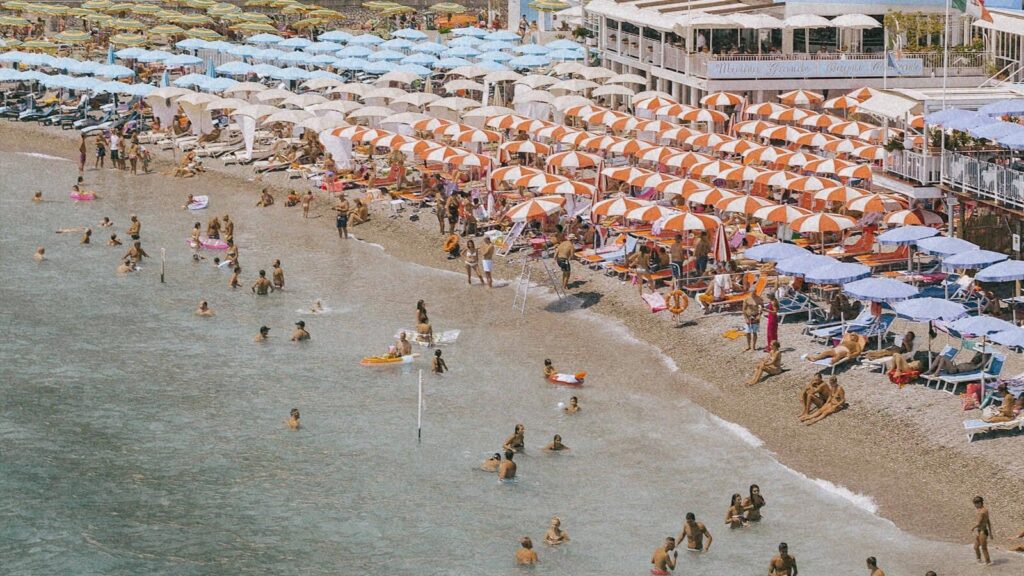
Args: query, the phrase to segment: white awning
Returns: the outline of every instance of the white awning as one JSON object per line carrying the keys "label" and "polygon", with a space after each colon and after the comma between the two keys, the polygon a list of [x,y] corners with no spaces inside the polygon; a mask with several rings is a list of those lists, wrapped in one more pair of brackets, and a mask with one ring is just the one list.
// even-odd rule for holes
{"label": "white awning", "polygon": [[892,94],[881,92],[869,98],[857,106],[857,113],[869,113],[879,117],[887,118],[891,120],[896,120],[905,119],[906,116],[918,103],[913,100]]}
{"label": "white awning", "polygon": [[1024,32],[1024,18],[1019,17],[1017,13],[1012,13],[994,9],[989,10],[992,17],[993,22],[988,22],[980,19],[976,19],[972,22],[972,26],[985,29],[998,31],[1015,35],[1022,35]]}

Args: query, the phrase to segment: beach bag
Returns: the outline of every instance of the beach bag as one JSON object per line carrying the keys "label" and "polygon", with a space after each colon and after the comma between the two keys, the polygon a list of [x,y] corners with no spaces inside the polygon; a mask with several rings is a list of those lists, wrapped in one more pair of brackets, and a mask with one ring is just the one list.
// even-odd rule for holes
{"label": "beach bag", "polygon": [[971,396],[975,399],[976,403],[980,404],[982,397],[982,388],[980,383],[972,383],[967,385],[965,393],[966,394]]}
{"label": "beach bag", "polygon": [[964,411],[972,410],[978,407],[978,402],[975,396],[969,392],[965,392],[965,393],[961,395],[961,399],[962,407]]}

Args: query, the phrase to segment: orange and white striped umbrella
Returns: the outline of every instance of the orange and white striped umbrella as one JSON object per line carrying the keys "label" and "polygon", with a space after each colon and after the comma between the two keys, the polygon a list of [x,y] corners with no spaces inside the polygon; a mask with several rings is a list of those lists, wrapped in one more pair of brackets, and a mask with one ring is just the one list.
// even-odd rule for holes
{"label": "orange and white striped umbrella", "polygon": [[478,167],[487,167],[491,165],[492,161],[491,157],[481,154],[469,153],[464,155],[452,157],[448,162],[449,164],[463,168]]}
{"label": "orange and white striped umbrella", "polygon": [[546,195],[561,194],[568,194],[592,196],[596,193],[596,187],[586,183],[568,180],[546,184],[538,188],[538,193]]}
{"label": "orange and white striped umbrella", "polygon": [[438,148],[443,147],[443,145],[437,142],[430,140],[417,139],[417,140],[400,145],[398,149],[405,153],[411,153],[418,157],[422,158],[427,151]]}
{"label": "orange and white striped umbrella", "polygon": [[850,121],[833,125],[828,129],[830,133],[841,136],[861,137],[861,134],[876,127],[876,126],[862,122]]}
{"label": "orange and white striped umbrella", "polygon": [[498,142],[502,139],[501,135],[497,132],[489,130],[474,129],[459,133],[455,138],[456,141],[466,143],[489,143]]}
{"label": "orange and white striped umbrella", "polygon": [[870,180],[873,175],[870,165],[864,164],[855,164],[842,169],[836,174],[838,177],[847,178]]}
{"label": "orange and white striped umbrella", "polygon": [[584,141],[592,137],[597,136],[596,133],[584,131],[566,131],[558,140],[560,143],[575,146],[579,146]]}
{"label": "orange and white striped umbrella", "polygon": [[743,153],[744,164],[768,164],[776,162],[780,157],[790,153],[790,151],[783,148],[770,146],[749,149]]}
{"label": "orange and white striped umbrella", "polygon": [[638,160],[650,162],[661,163],[667,158],[674,155],[683,153],[683,149],[667,146],[652,146],[652,147],[636,151],[634,155]]}
{"label": "orange and white striped umbrella", "polygon": [[932,211],[921,209],[915,210],[900,210],[889,213],[884,216],[883,221],[886,225],[902,225],[941,226],[944,222],[940,215]]}
{"label": "orange and white striped umbrella", "polygon": [[812,214],[800,217],[794,220],[789,223],[790,228],[801,233],[814,233],[837,232],[856,226],[856,220],[850,217],[829,213],[812,213]]}
{"label": "orange and white striped umbrella", "polygon": [[549,197],[542,198],[534,198],[521,203],[514,206],[507,211],[506,215],[511,221],[516,222],[539,219],[555,214],[563,210],[563,204],[553,200]]}
{"label": "orange and white striped umbrella", "polygon": [[393,135],[394,133],[386,130],[376,129],[367,129],[357,134],[359,135],[351,139],[354,141],[365,142],[372,142],[383,137]]}
{"label": "orange and white striped umbrella", "polygon": [[595,167],[601,162],[601,158],[597,155],[576,151],[567,151],[552,155],[547,158],[547,166],[558,168],[578,168]]}
{"label": "orange and white striped umbrella", "polygon": [[851,153],[858,148],[867,144],[856,139],[842,138],[827,143],[820,149],[830,152],[841,154],[847,154]]}
{"label": "orange and white striped umbrella", "polygon": [[746,195],[735,198],[728,198],[722,200],[715,205],[719,211],[727,213],[733,213],[752,214],[761,208],[777,206],[774,202],[758,196]]}
{"label": "orange and white striped umbrella", "polygon": [[763,102],[750,105],[744,109],[744,113],[749,115],[766,116],[788,109],[788,107],[772,102]]}
{"label": "orange and white striped umbrella", "polygon": [[808,133],[807,130],[802,129],[791,126],[780,126],[762,131],[758,136],[772,140],[781,140],[790,142],[794,142],[800,137]]}
{"label": "orange and white striped umbrella", "polygon": [[808,117],[815,115],[812,111],[800,108],[790,108],[785,110],[779,111],[770,115],[769,118],[776,121],[785,122],[799,122]]}
{"label": "orange and white striped umbrella", "polygon": [[879,161],[884,159],[887,154],[887,152],[884,147],[873,145],[864,145],[852,151],[854,155],[860,158],[872,161]]}
{"label": "orange and white striped umbrella", "polygon": [[468,130],[474,130],[475,128],[467,124],[457,123],[450,123],[450,124],[433,129],[434,136],[444,136],[453,138]]}
{"label": "orange and white striped umbrella", "polygon": [[529,118],[514,114],[504,114],[502,115],[494,116],[487,118],[485,125],[490,128],[497,129],[510,129]]}
{"label": "orange and white striped umbrella", "polygon": [[377,138],[371,142],[376,147],[399,148],[403,145],[419,141],[419,139],[394,133]]}
{"label": "orange and white striped umbrella", "polygon": [[717,124],[728,122],[729,116],[722,112],[716,110],[700,109],[696,109],[682,115],[680,119],[686,122],[705,122]]}
{"label": "orange and white striped umbrella", "polygon": [[846,203],[846,208],[851,211],[866,213],[877,212],[888,212],[903,209],[905,205],[896,197],[891,195],[874,193],[876,194],[868,194],[850,201]]}
{"label": "orange and white striped umbrella", "polygon": [[623,167],[608,167],[601,170],[601,175],[612,180],[627,182],[637,177],[654,173],[652,171],[629,166]]}
{"label": "orange and white striped umbrella", "polygon": [[685,197],[696,192],[712,189],[709,185],[694,179],[675,179],[675,180],[663,182],[656,187],[660,191],[666,195],[681,195]]}
{"label": "orange and white striped umbrella", "polygon": [[593,104],[580,104],[582,105],[571,106],[564,111],[564,115],[568,117],[583,117],[602,111],[610,110],[605,107]]}
{"label": "orange and white striped umbrella", "polygon": [[672,129],[677,127],[677,125],[663,120],[658,120],[641,120],[635,128],[636,132],[652,132],[659,134],[664,131]]}
{"label": "orange and white striped umbrella", "polygon": [[607,135],[594,135],[580,141],[576,144],[578,148],[589,150],[603,150],[615,143],[623,141],[623,139],[615,136]]}
{"label": "orange and white striped umbrella", "polygon": [[819,132],[813,132],[803,135],[796,140],[795,143],[802,146],[806,146],[820,149],[825,145],[839,139],[838,137]]}
{"label": "orange and white striped umbrella", "polygon": [[860,104],[861,101],[855,98],[848,96],[839,96],[825,101],[822,105],[822,107],[827,109],[842,110],[853,108]]}
{"label": "orange and white striped umbrella", "polygon": [[619,132],[631,131],[636,129],[636,128],[643,120],[634,116],[627,116],[615,120],[608,125],[611,130]]}
{"label": "orange and white striped umbrella", "polygon": [[525,166],[509,166],[499,168],[491,172],[490,177],[492,181],[496,181],[500,180],[508,182],[514,182],[522,178],[531,176],[542,173],[539,169]]}
{"label": "orange and white striped umbrella", "polygon": [[500,147],[501,150],[510,154],[539,154],[546,155],[550,153],[551,147],[545,144],[540,143],[533,140],[518,140],[504,143]]}
{"label": "orange and white striped umbrella", "polygon": [[700,133],[692,136],[686,139],[685,143],[697,148],[711,148],[722,143],[731,141],[734,139],[729,136],[717,133]]}
{"label": "orange and white striped umbrella", "polygon": [[910,127],[919,129],[923,129],[925,124],[924,116],[923,114],[919,114],[910,116],[909,121]]}
{"label": "orange and white striped umbrella", "polygon": [[805,152],[794,152],[780,157],[777,162],[783,165],[800,167],[806,165],[807,163],[823,159],[821,156]]}
{"label": "orange and white striped umbrella", "polygon": [[701,132],[688,127],[682,126],[663,131],[659,133],[659,139],[672,140],[681,142],[693,135],[698,134]]}
{"label": "orange and white striped umbrella", "polygon": [[453,122],[437,118],[427,118],[413,123],[412,125],[413,129],[418,131],[433,132],[439,128],[453,124]]}
{"label": "orange and white striped umbrella", "polygon": [[681,118],[685,114],[698,108],[683,104],[673,104],[658,109],[654,111],[654,115],[661,117]]}
{"label": "orange and white striped umbrella", "polygon": [[841,118],[830,114],[813,114],[802,119],[799,123],[801,126],[821,128],[827,128],[833,125],[845,121]]}
{"label": "orange and white striped umbrella", "polygon": [[815,200],[829,202],[839,202],[845,204],[850,201],[861,197],[870,193],[865,190],[857,188],[845,186],[836,186],[822,189],[814,193],[813,198]]}
{"label": "orange and white striped umbrella", "polygon": [[333,136],[354,141],[359,139],[360,135],[367,131],[367,127],[354,125],[352,126],[344,126],[333,129],[330,133]]}
{"label": "orange and white striped umbrella", "polygon": [[678,180],[678,178],[676,177],[661,173],[652,173],[636,177],[630,180],[629,185],[642,188],[655,188],[663,183]]}
{"label": "orange and white striped umbrella", "polygon": [[738,166],[738,167],[728,170],[719,173],[718,178],[721,179],[732,182],[753,182],[757,176],[761,175],[765,171],[748,166]]}
{"label": "orange and white striped umbrella", "polygon": [[734,124],[735,131],[741,134],[758,134],[762,131],[777,127],[778,125],[774,123],[760,120],[751,120]]}
{"label": "orange and white striped umbrella", "polygon": [[625,139],[621,141],[610,145],[605,148],[607,154],[620,156],[627,155],[631,156],[650,148],[654,145],[635,139]]}
{"label": "orange and white striped umbrella", "polygon": [[[903,130],[892,128],[885,129],[880,127],[873,127],[861,134],[862,139],[874,144],[883,144],[894,138],[898,138],[902,139],[904,132]],[[916,140],[915,146],[920,146],[920,140]],[[923,137],[914,137],[918,139]]]}
{"label": "orange and white striped umbrella", "polygon": [[719,143],[712,147],[716,152],[730,154],[740,154],[752,148],[759,148],[764,146],[743,139],[735,139],[733,140]]}
{"label": "orange and white striped umbrella", "polygon": [[723,172],[739,167],[740,165],[730,162],[718,160],[711,161],[693,165],[688,172],[689,176],[697,178],[712,178],[717,177]]}
{"label": "orange and white striped umbrella", "polygon": [[619,119],[628,117],[629,115],[621,112],[609,110],[604,110],[582,117],[585,123],[593,125],[594,124],[601,124],[607,126]]}
{"label": "orange and white striped umbrella", "polygon": [[647,206],[642,206],[629,211],[624,215],[626,219],[647,222],[652,222],[682,213],[680,210],[652,204]]}
{"label": "orange and white striped umbrella", "polygon": [[669,216],[656,222],[654,228],[666,231],[672,231],[679,232],[703,230],[704,231],[711,231],[721,225],[721,220],[714,216],[706,214],[698,214],[690,212],[683,212]]}
{"label": "orange and white striped umbrella", "polygon": [[437,162],[446,163],[456,156],[461,156],[469,154],[467,151],[449,146],[441,146],[437,148],[430,149],[421,154],[421,158],[427,162]]}
{"label": "orange and white striped umbrella", "polygon": [[786,183],[784,187],[791,190],[805,192],[814,192],[826,188],[841,185],[836,180],[812,176],[799,177]]}
{"label": "orange and white striped umbrella", "polygon": [[797,206],[787,204],[781,205],[766,206],[755,211],[752,216],[763,221],[770,222],[783,223],[787,224],[801,217],[806,216],[813,213],[811,211]]}
{"label": "orange and white striped umbrella", "polygon": [[549,184],[567,181],[567,178],[553,174],[543,172],[539,172],[535,174],[525,176],[516,180],[513,184],[517,187],[532,188],[539,188]]}
{"label": "orange and white striped umbrella", "polygon": [[852,165],[852,163],[836,158],[824,158],[826,159],[817,160],[806,163],[803,167],[803,171],[812,172],[818,174],[835,174],[841,169]]}
{"label": "orange and white striped umbrella", "polygon": [[703,205],[709,205],[713,206],[725,199],[735,198],[742,195],[735,192],[719,188],[709,188],[711,189],[693,192],[685,197],[688,202]]}
{"label": "orange and white striped umbrella", "polygon": [[673,105],[679,103],[675,100],[661,96],[652,96],[652,97],[641,99],[633,102],[634,109],[641,109],[653,111],[664,107]]}
{"label": "orange and white striped umbrella", "polygon": [[845,95],[849,97],[861,102],[881,93],[875,89],[867,87],[862,87],[862,88],[854,90]]}
{"label": "orange and white striped umbrella", "polygon": [[737,106],[744,101],[742,97],[736,94],[728,92],[721,91],[709,94],[703,97],[700,102],[702,105],[709,106]]}
{"label": "orange and white striped umbrella", "polygon": [[563,125],[557,124],[543,120],[526,118],[522,120],[514,125],[513,129],[519,132],[524,132],[534,134],[546,128],[555,127],[564,127]]}
{"label": "orange and white striped umbrella", "polygon": [[754,181],[757,184],[778,187],[784,187],[789,182],[799,177],[799,175],[793,172],[778,170],[766,171],[756,177]]}
{"label": "orange and white striped umbrella", "polygon": [[630,211],[651,204],[651,202],[621,195],[617,195],[593,204],[593,213],[597,215],[610,217],[623,216]]}
{"label": "orange and white striped umbrella", "polygon": [[819,93],[799,89],[780,94],[778,99],[783,103],[791,106],[802,105],[806,105],[819,103],[824,100],[824,96]]}
{"label": "orange and white striped umbrella", "polygon": [[709,162],[714,159],[711,156],[691,151],[669,156],[663,160],[663,164],[668,167],[681,168],[687,170],[693,166],[700,163]]}
{"label": "orange and white striped umbrella", "polygon": [[558,141],[565,135],[571,133],[580,132],[576,130],[563,125],[558,124],[558,125],[545,126],[534,131],[528,132],[536,137],[553,141]]}

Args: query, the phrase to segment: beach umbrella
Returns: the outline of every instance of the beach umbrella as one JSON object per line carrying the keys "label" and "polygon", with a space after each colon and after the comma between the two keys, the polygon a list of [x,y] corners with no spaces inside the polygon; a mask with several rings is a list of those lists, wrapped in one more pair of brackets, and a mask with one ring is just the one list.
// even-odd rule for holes
{"label": "beach umbrella", "polygon": [[753,213],[753,217],[765,221],[787,224],[798,218],[812,214],[810,210],[787,204],[782,205],[771,205],[760,208]]}
{"label": "beach umbrella", "polygon": [[491,32],[485,35],[484,38],[490,41],[520,41],[521,37],[516,33],[506,30],[499,30],[497,31]]}
{"label": "beach umbrella", "polygon": [[1018,328],[1010,322],[986,315],[979,315],[977,316],[967,316],[954,321],[950,324],[950,328],[961,334],[985,337],[995,333]]}
{"label": "beach umbrella", "polygon": [[783,185],[787,189],[803,192],[815,192],[827,188],[838,187],[840,183],[831,179],[812,176],[805,176],[792,179]]}
{"label": "beach umbrella", "polygon": [[970,242],[957,238],[942,236],[934,236],[936,237],[927,238],[920,240],[916,243],[919,251],[940,256],[941,257],[946,257],[963,252],[977,250],[978,246]]}
{"label": "beach umbrella", "polygon": [[703,97],[700,102],[702,105],[709,106],[737,106],[742,103],[743,99],[741,96],[733,93],[721,91],[722,92],[715,92]]}
{"label": "beach umbrella", "polygon": [[545,56],[537,55],[523,55],[508,61],[508,65],[513,68],[535,68],[547,66],[551,63],[550,59]]}
{"label": "beach umbrella", "polygon": [[815,104],[823,101],[824,97],[822,94],[805,90],[799,89],[780,94],[778,97],[781,102],[790,106]]}
{"label": "beach umbrella", "polygon": [[984,282],[1000,282],[1015,281],[1015,297],[1012,309],[1014,322],[1016,323],[1016,305],[1021,295],[1021,286],[1020,281],[1024,279],[1024,262],[1016,260],[1005,260],[986,267],[977,273],[974,280]]}
{"label": "beach umbrella", "polygon": [[915,209],[913,210],[900,210],[886,214],[882,221],[887,225],[903,225],[926,226],[931,227],[943,225],[943,220],[941,216],[934,212],[922,209]]}
{"label": "beach umbrella", "polygon": [[633,220],[647,222],[653,222],[676,215],[681,213],[681,211],[663,206],[653,204],[634,209],[627,212],[624,216],[627,220]]}
{"label": "beach umbrella", "polygon": [[790,227],[794,230],[801,233],[819,233],[838,232],[856,226],[856,221],[850,217],[827,213],[814,213],[799,218],[790,223]]}
{"label": "beach umbrella", "polygon": [[540,154],[545,155],[549,154],[551,149],[548,145],[530,140],[520,140],[505,143],[501,145],[500,149],[510,154],[517,154],[521,153],[530,154]]}
{"label": "beach umbrella", "polygon": [[744,109],[744,113],[749,115],[766,116],[789,109],[788,107],[772,102],[765,102],[761,103],[758,103],[748,106]]}
{"label": "beach umbrella", "polygon": [[714,216],[689,212],[681,212],[664,218],[655,222],[652,228],[659,233],[666,231],[680,232],[691,231],[711,231],[717,228],[721,225],[721,220]]}
{"label": "beach umbrella", "polygon": [[92,36],[89,32],[74,30],[67,30],[65,31],[54,35],[54,38],[60,42],[68,44],[76,44],[88,42],[92,40]]}
{"label": "beach umbrella", "polygon": [[912,225],[908,225],[892,229],[882,233],[876,237],[878,243],[884,245],[912,245],[922,239],[938,235],[938,230],[930,227]]}
{"label": "beach umbrella", "polygon": [[596,187],[585,183],[575,181],[565,180],[563,181],[550,183],[539,187],[538,193],[543,195],[562,194],[568,194],[592,196],[596,195]]}
{"label": "beach umbrella", "polygon": [[595,167],[601,162],[601,158],[593,154],[575,151],[566,151],[548,157],[546,163],[548,167],[559,168],[578,168]]}
{"label": "beach umbrella", "polygon": [[[951,322],[967,316],[968,311],[962,304],[941,298],[923,297],[921,298],[913,298],[892,303],[892,308],[899,316],[915,322],[932,322],[938,320],[945,322]],[[928,329],[928,343],[929,365],[932,361],[932,332]]]}
{"label": "beach umbrella", "polygon": [[385,42],[382,38],[373,34],[362,34],[348,39],[348,45],[376,45]]}
{"label": "beach umbrella", "polygon": [[793,244],[782,242],[767,242],[749,248],[743,253],[744,257],[760,262],[776,262],[790,258],[804,257],[812,255],[809,251]]}
{"label": "beach umbrella", "polygon": [[846,203],[869,194],[866,190],[845,186],[833,186],[816,191],[813,195],[814,200],[832,203],[833,202]]}
{"label": "beach umbrella", "polygon": [[621,195],[617,195],[610,198],[595,203],[592,207],[592,213],[596,215],[611,217],[623,216],[630,211],[650,205],[651,202]]}
{"label": "beach umbrella", "polygon": [[849,96],[841,96],[824,101],[821,107],[828,109],[839,109],[846,110],[854,108],[859,105],[862,101]]}
{"label": "beach umbrella", "polygon": [[700,109],[696,109],[683,113],[679,118],[686,122],[705,122],[715,124],[726,123],[730,117],[724,113],[716,110]]}
{"label": "beach umbrella", "polygon": [[681,195],[685,197],[700,191],[710,190],[711,187],[697,180],[689,179],[677,179],[664,182],[655,187],[660,191],[667,196],[674,195]]}
{"label": "beach umbrella", "polygon": [[803,167],[803,170],[809,172],[829,174],[835,174],[837,171],[850,165],[850,163],[836,158],[827,158],[825,159],[817,160],[806,163]]}
{"label": "beach umbrella", "polygon": [[838,263],[817,267],[806,272],[804,276],[806,282],[813,284],[843,284],[871,276],[871,269],[863,264],[839,262]]}
{"label": "beach umbrella", "polygon": [[858,299],[872,302],[889,303],[910,299],[918,295],[918,289],[906,283],[890,278],[865,278],[844,284],[843,291],[847,294]]}
{"label": "beach umbrella", "polygon": [[733,213],[752,214],[758,210],[764,208],[778,206],[774,202],[758,196],[747,195],[734,198],[726,198],[715,204],[717,210],[724,213]]}
{"label": "beach umbrella", "polygon": [[520,54],[531,55],[543,55],[551,52],[551,49],[541,45],[530,43],[532,44],[524,44],[514,47],[513,51]]}
{"label": "beach umbrella", "polygon": [[[772,146],[765,146],[746,150],[742,154],[745,164],[770,164],[776,162],[778,158],[789,153],[789,151],[783,148]],[[796,177],[795,173],[792,177]]]}
{"label": "beach umbrella", "polygon": [[481,28],[467,26],[467,27],[456,28],[451,30],[451,34],[457,37],[474,37],[481,38],[487,35],[487,31]]}
{"label": "beach umbrella", "polygon": [[977,249],[957,253],[943,258],[941,267],[944,271],[951,272],[956,270],[971,269],[981,269],[1008,259],[1007,255],[1001,253],[985,250]]}
{"label": "beach umbrella", "polygon": [[515,205],[506,212],[506,217],[513,222],[525,221],[535,219],[541,219],[559,212],[563,210],[563,205],[554,200],[549,197],[542,197],[528,200],[522,203]]}
{"label": "beach umbrella", "polygon": [[418,30],[406,28],[392,32],[390,36],[408,40],[422,40],[427,38],[427,34]]}
{"label": "beach umbrella", "polygon": [[887,212],[903,208],[903,205],[897,197],[885,194],[868,194],[846,202],[846,208],[851,211],[866,213],[877,212]]}
{"label": "beach umbrella", "polygon": [[114,45],[138,46],[144,44],[148,41],[144,35],[120,33],[110,37],[109,42]]}
{"label": "beach umbrella", "polygon": [[448,49],[448,46],[434,42],[420,42],[410,49],[413,53],[418,53],[439,54]]}
{"label": "beach umbrella", "polygon": [[713,187],[702,190],[698,190],[688,194],[684,194],[685,199],[689,202],[695,204],[713,206],[725,199],[740,197],[740,194],[720,188]]}
{"label": "beach umbrella", "polygon": [[816,254],[811,254],[807,255],[798,255],[794,257],[782,259],[776,265],[776,269],[779,273],[791,276],[802,277],[812,270],[821,267],[829,266],[841,263],[836,259],[828,256]]}
{"label": "beach umbrella", "polygon": [[1024,329],[1020,328],[1015,328],[989,334],[989,337],[992,341],[1017,350],[1024,348]]}
{"label": "beach umbrella", "polygon": [[[827,128],[832,125],[844,120],[840,118],[829,114],[813,114],[800,120],[800,125],[805,126],[819,128]],[[852,141],[842,141],[852,146],[856,144]],[[845,152],[852,151],[852,147],[850,150],[841,150]]]}
{"label": "beach umbrella", "polygon": [[739,167],[719,173],[721,174],[717,177],[726,181],[737,182],[752,182],[757,177],[765,171],[748,166],[739,166]]}

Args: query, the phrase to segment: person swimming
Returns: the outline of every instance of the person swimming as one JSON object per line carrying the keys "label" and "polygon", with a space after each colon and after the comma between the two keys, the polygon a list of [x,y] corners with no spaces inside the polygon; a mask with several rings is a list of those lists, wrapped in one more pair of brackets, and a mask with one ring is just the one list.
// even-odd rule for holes
{"label": "person swimming", "polygon": [[46,260],[45,252],[45,248],[43,246],[39,246],[33,255],[33,259],[38,262],[41,262]]}
{"label": "person swimming", "polygon": [[562,544],[569,541],[569,535],[561,529],[560,517],[555,516],[551,519],[549,527],[545,534],[544,539],[546,543],[553,546]]}
{"label": "person swimming", "polygon": [[84,233],[80,240],[80,244],[87,245],[91,243],[92,228],[87,228]]}
{"label": "person swimming", "polygon": [[498,471],[501,465],[502,460],[501,458],[501,454],[496,452],[491,457],[486,460],[481,464],[480,469],[484,471],[493,473]]}
{"label": "person swimming", "polygon": [[745,515],[745,511],[742,502],[742,496],[737,493],[732,495],[731,499],[730,506],[725,517],[725,524],[732,528],[744,527],[748,525]]}
{"label": "person swimming", "polygon": [[397,343],[397,348],[400,356],[406,356],[412,354],[412,350],[411,343],[407,338],[406,333],[403,331],[400,335],[399,339]]}
{"label": "person swimming", "polygon": [[651,560],[652,567],[650,573],[655,576],[667,576],[676,566],[676,562],[679,552],[675,550],[676,542],[672,536],[666,538],[663,546],[657,548],[654,553]]}
{"label": "person swimming", "polygon": [[270,328],[264,325],[259,328],[259,332],[254,338],[254,342],[266,342],[269,338],[269,334]]}
{"label": "person swimming", "polygon": [[[696,521],[694,512],[688,512],[685,516],[685,521],[683,527],[677,540],[678,543],[687,542],[687,549],[696,552],[708,552],[714,539],[703,523]],[[706,545],[703,539],[707,538]]]}
{"label": "person swimming", "polygon": [[129,258],[125,258],[120,265],[116,268],[116,273],[121,274],[126,274],[131,273],[135,271],[135,267]]}
{"label": "person swimming", "polygon": [[517,464],[513,461],[514,453],[512,450],[506,450],[504,455],[505,457],[505,461],[501,463],[498,469],[498,478],[501,480],[511,480],[515,478],[517,471]]}
{"label": "person swimming", "polygon": [[103,217],[101,221],[98,225],[100,227],[109,227],[113,226],[113,222],[108,218],[110,217]]}
{"label": "person swimming", "polygon": [[449,370],[445,361],[442,357],[442,350],[436,350],[434,356],[432,364],[432,372],[436,374],[442,374]]}
{"label": "person swimming", "polygon": [[556,451],[567,451],[571,449],[562,443],[562,439],[559,434],[555,434],[552,441],[546,446],[544,448],[545,451],[553,452]]}
{"label": "person swimming", "polygon": [[107,246],[121,246],[122,242],[118,238],[116,233],[112,233],[107,243]]}
{"label": "person swimming", "polygon": [[290,412],[288,420],[286,422],[288,426],[291,430],[297,430],[301,428],[300,419],[300,411],[296,408],[292,408]]}
{"label": "person swimming", "polygon": [[291,337],[291,341],[305,341],[310,340],[311,336],[305,329],[305,322],[301,320],[295,323],[296,328],[293,333]]}
{"label": "person swimming", "polygon": [[321,300],[316,300],[309,310],[311,313],[315,314],[322,313],[326,310],[322,304]]}
{"label": "person swimming", "polygon": [[521,452],[524,448],[524,438],[525,428],[523,424],[517,424],[512,435],[504,442],[503,447],[506,450],[517,452]]}
{"label": "person swimming", "polygon": [[574,414],[579,413],[581,409],[578,404],[578,399],[576,396],[572,396],[569,401],[569,404],[563,408],[563,412],[567,414]]}
{"label": "person swimming", "polygon": [[43,196],[43,192],[41,191],[36,191],[33,196],[32,201],[36,203],[39,203],[44,201]]}
{"label": "person swimming", "polygon": [[558,373],[553,366],[550,359],[545,359],[543,363],[544,363],[543,373],[545,378],[549,378]]}
{"label": "person swimming", "polygon": [[532,540],[528,536],[524,536],[520,541],[521,547],[516,553],[516,563],[520,565],[533,565],[539,562],[537,555],[533,548]]}
{"label": "person swimming", "polygon": [[209,307],[207,301],[204,300],[200,302],[198,307],[195,312],[196,315],[204,317],[211,317],[215,315],[213,311]]}

